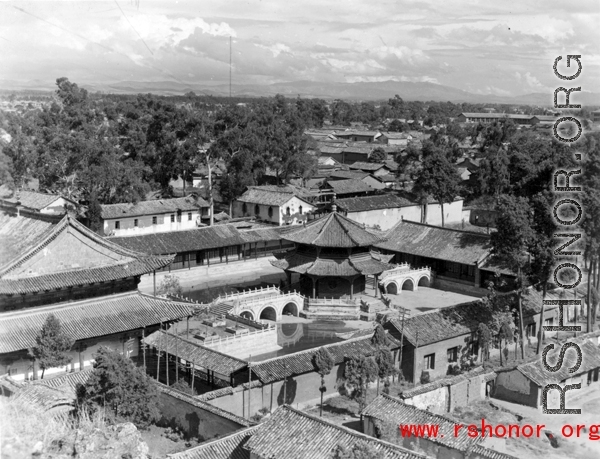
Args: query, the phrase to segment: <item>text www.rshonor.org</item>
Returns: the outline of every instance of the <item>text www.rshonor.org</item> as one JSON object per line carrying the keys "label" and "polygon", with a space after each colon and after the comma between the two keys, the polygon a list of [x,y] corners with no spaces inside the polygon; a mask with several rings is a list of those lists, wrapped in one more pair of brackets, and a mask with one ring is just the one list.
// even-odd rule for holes
{"label": "text www.rshonor.org", "polygon": [[[543,424],[532,425],[528,424],[499,424],[495,425],[487,423],[483,419],[480,425],[472,424],[454,424],[454,430],[450,435],[457,437],[466,431],[467,435],[472,438],[482,437],[483,438],[491,437],[506,438],[522,438],[541,437],[546,426]],[[399,430],[402,437],[443,438],[445,433],[440,433],[439,424],[400,424]],[[565,424],[561,429],[561,433],[563,437],[568,438],[572,437],[581,438],[586,437],[590,440],[600,440],[600,424],[595,424],[589,425],[579,424],[575,425]]]}

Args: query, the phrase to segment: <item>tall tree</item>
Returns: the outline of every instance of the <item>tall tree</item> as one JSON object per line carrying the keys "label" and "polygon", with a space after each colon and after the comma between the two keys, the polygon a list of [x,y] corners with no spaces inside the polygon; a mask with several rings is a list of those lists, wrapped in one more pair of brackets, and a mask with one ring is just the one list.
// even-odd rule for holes
{"label": "tall tree", "polygon": [[455,167],[450,162],[442,151],[436,149],[429,154],[424,154],[421,170],[415,182],[413,190],[417,193],[427,194],[432,196],[440,204],[442,225],[445,226],[444,203],[452,203],[458,194],[459,188],[460,178]]}
{"label": "tall tree", "polygon": [[358,402],[360,411],[362,411],[366,405],[367,401],[367,394],[368,384],[376,381],[379,370],[373,357],[366,357],[361,354],[351,356],[346,362],[344,375],[345,385],[351,389],[348,394],[349,398]]}
{"label": "tall tree", "polygon": [[[39,365],[42,370],[42,380],[46,369],[58,367],[66,365],[71,362],[71,358],[68,353],[73,345],[74,341],[62,328],[60,320],[51,313],[46,319],[40,331],[36,337],[36,345],[28,352],[32,356]],[[33,376],[37,379],[37,374]]]}
{"label": "tall tree", "polygon": [[522,297],[525,284],[524,269],[527,263],[527,251],[531,246],[535,238],[535,234],[532,228],[532,210],[526,199],[507,195],[501,195],[496,206],[497,217],[496,222],[497,231],[491,234],[492,253],[504,262],[517,273],[518,308],[519,316],[519,335],[522,355],[524,359]]}
{"label": "tall tree", "polygon": [[320,416],[322,416],[323,398],[325,390],[326,392],[325,381],[325,376],[329,374],[335,365],[335,361],[326,347],[322,347],[317,350],[313,356],[312,361],[314,367],[321,377],[321,384],[320,389],[321,397],[320,412]]}

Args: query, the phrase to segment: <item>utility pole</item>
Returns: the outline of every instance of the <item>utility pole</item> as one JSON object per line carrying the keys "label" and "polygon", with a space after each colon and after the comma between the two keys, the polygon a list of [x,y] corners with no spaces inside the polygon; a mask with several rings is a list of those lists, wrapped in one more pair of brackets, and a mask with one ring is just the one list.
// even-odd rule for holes
{"label": "utility pole", "polygon": [[158,343],[156,344],[158,345],[157,350],[157,378],[156,376],[157,382],[159,382],[160,361],[160,341],[162,337],[162,333],[160,333],[162,330],[162,322],[160,322],[159,327]]}
{"label": "utility pole", "polygon": [[401,343],[399,355],[399,364],[400,374],[403,378],[402,367],[403,345],[404,341],[404,339],[405,316],[410,314],[410,311],[405,308],[401,307],[402,314],[401,333],[401,339],[400,341]]}
{"label": "utility pole", "polygon": [[176,365],[176,383],[178,383],[178,377],[179,361],[178,344],[179,340],[178,329],[178,322],[176,322],[175,325],[175,330],[176,340],[175,344],[176,346],[175,357],[176,357],[175,361]]}
{"label": "utility pole", "polygon": [[248,418],[250,421],[251,413],[251,360],[251,355],[249,355],[248,362],[248,413]]}

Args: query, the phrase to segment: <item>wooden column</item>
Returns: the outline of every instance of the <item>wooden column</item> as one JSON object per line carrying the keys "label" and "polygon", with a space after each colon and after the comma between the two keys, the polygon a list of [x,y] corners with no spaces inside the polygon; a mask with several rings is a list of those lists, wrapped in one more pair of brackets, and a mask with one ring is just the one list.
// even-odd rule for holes
{"label": "wooden column", "polygon": [[258,245],[258,242],[255,242],[255,259],[259,258],[258,257],[258,253],[257,249]]}
{"label": "wooden column", "polygon": [[316,297],[316,279],[312,277],[311,278],[313,287],[312,292],[312,298],[315,299]]}
{"label": "wooden column", "polygon": [[156,270],[153,270],[153,296],[156,297]]}
{"label": "wooden column", "polygon": [[377,273],[374,277],[374,285],[375,293],[374,295],[377,299],[378,295],[378,289],[379,291],[378,284],[378,276]]}
{"label": "wooden column", "polygon": [[79,371],[82,371],[84,367],[83,349],[83,345],[80,345],[78,349],[79,365]]}
{"label": "wooden column", "polygon": [[353,299],[353,290],[354,282],[355,278],[354,277],[350,279],[350,298]]}
{"label": "wooden column", "polygon": [[228,263],[228,248],[230,247],[226,247],[224,248],[225,254],[226,263]]}

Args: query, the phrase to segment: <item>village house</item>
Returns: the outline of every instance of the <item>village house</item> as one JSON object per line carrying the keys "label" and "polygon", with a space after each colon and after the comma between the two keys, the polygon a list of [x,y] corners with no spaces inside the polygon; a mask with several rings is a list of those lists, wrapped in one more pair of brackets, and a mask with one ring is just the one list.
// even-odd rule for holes
{"label": "village house", "polygon": [[77,211],[78,205],[75,201],[64,197],[60,195],[44,193],[33,191],[17,191],[12,197],[0,199],[1,203],[5,206],[37,212],[44,214],[64,215],[68,211]]}
{"label": "village house", "polygon": [[[428,458],[443,459],[481,459],[485,458],[504,459],[517,459],[512,456],[488,448],[483,445],[496,446],[500,443],[495,439],[478,436],[474,438],[470,437],[466,429],[456,429],[458,423],[450,418],[411,406],[396,398],[382,393],[361,412],[364,433],[378,439],[385,433],[394,437],[386,440],[399,445],[409,450],[417,450],[425,453]],[[435,436],[401,435],[401,427],[412,425],[439,426],[439,434]]]}
{"label": "village house", "polygon": [[331,172],[327,178],[329,181],[342,180],[359,180],[363,182],[369,186],[374,190],[382,190],[387,187],[386,183],[381,178],[387,176],[374,176],[368,172],[364,172],[359,170],[336,170],[338,171]]}
{"label": "village house", "polygon": [[342,139],[357,142],[366,142],[370,143],[376,141],[381,135],[381,133],[377,131],[348,130],[347,130],[343,131],[336,131],[334,136],[338,139]]}
{"label": "village house", "polygon": [[387,164],[383,163],[363,162],[358,161],[349,165],[350,170],[357,170],[361,171],[366,172],[374,176],[379,176],[388,175],[391,171]]}
{"label": "village house", "polygon": [[180,198],[145,201],[141,201],[135,204],[126,203],[103,205],[101,216],[103,223],[103,230],[105,235],[114,236],[121,236],[143,234],[159,233],[199,227],[203,225],[202,220],[209,218],[210,206],[203,198],[189,196]]}
{"label": "village house", "polygon": [[[480,300],[428,312],[405,319],[404,325],[400,319],[392,319],[383,326],[398,340],[404,339],[402,358],[400,369],[406,378],[414,382],[434,380],[453,373],[456,366],[462,363],[475,363],[480,357],[480,347],[476,334],[479,324],[490,322],[491,312],[483,307]],[[523,297],[523,320],[526,328],[528,324],[538,322],[542,304],[542,294],[530,288]],[[515,292],[499,295],[512,309],[516,309],[517,297]],[[557,307],[547,307],[544,317],[546,324],[551,324],[556,319]]]}
{"label": "village house", "polygon": [[[598,385],[600,373],[600,351],[597,335],[593,341],[584,336],[582,337],[568,340],[577,344],[582,352],[582,360],[577,363],[577,354],[574,350],[566,352],[561,367],[556,371],[549,371],[544,366],[541,358],[537,356],[534,360],[503,371],[498,371],[493,397],[503,400],[540,409],[543,407],[543,390],[549,384],[557,384],[562,387],[573,384],[581,384],[582,388],[591,385]],[[547,409],[557,409],[561,407],[559,390],[552,390],[548,392]],[[558,362],[562,344],[556,344],[547,356],[547,362]],[[567,392],[565,406],[571,407],[569,400],[573,393]],[[575,372],[570,372],[570,368],[576,368]]]}
{"label": "village house", "polygon": [[289,406],[282,406],[257,426],[250,427],[225,437],[209,441],[189,450],[169,455],[170,459],[228,459],[232,458],[247,459],[330,459],[337,447],[351,448],[358,443],[365,443],[379,452],[387,459],[426,459],[425,455],[417,453],[398,445],[379,440],[348,428],[331,423],[321,418],[303,412]]}
{"label": "village house", "polygon": [[333,194],[338,198],[362,196],[373,194],[376,190],[362,180],[353,178],[351,179],[341,179],[343,180],[326,179],[320,188],[321,192],[327,192],[321,197],[324,202],[331,201]]}
{"label": "village house", "polygon": [[401,147],[407,147],[409,142],[413,138],[410,134],[402,132],[384,132],[379,139],[380,142],[390,145],[397,145]]}
{"label": "village house", "polygon": [[248,187],[247,191],[233,202],[232,212],[234,218],[254,216],[261,221],[271,223],[278,226],[298,224],[306,220],[308,214],[314,211],[316,207],[311,201],[312,199],[308,192],[298,187],[289,186],[256,186]]}

